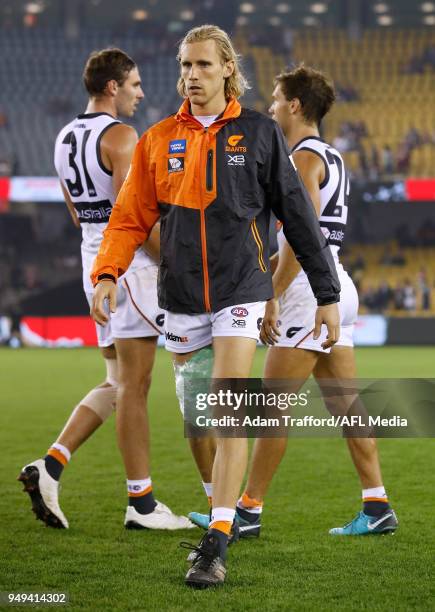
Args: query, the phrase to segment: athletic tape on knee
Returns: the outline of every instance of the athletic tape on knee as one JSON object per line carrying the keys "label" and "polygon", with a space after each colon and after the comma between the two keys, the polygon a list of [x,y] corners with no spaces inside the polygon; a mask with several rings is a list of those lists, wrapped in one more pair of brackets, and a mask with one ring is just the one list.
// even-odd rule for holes
{"label": "athletic tape on knee", "polygon": [[115,409],[117,390],[117,386],[97,387],[91,390],[81,401],[79,405],[85,406],[92,410],[103,422],[110,416]]}
{"label": "athletic tape on knee", "polygon": [[181,412],[184,417],[186,409],[194,409],[195,393],[195,385],[189,384],[196,379],[210,379],[212,374],[213,364],[213,351],[211,347],[207,347],[200,350],[188,361],[181,365],[174,364],[174,368],[176,388],[176,392]]}
{"label": "athletic tape on knee", "polygon": [[106,382],[110,384],[115,387],[118,385],[118,364],[116,359],[105,359],[106,367]]}

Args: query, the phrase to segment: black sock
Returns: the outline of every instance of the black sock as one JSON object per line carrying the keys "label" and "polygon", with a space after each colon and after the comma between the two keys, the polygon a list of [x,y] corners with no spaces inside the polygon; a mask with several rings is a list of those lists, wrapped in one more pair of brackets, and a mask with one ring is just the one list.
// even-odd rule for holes
{"label": "black sock", "polygon": [[226,533],[217,529],[209,529],[208,533],[214,536],[218,540],[219,548],[219,555],[222,560],[225,561],[227,553],[228,541],[228,537]]}
{"label": "black sock", "polygon": [[128,501],[128,505],[134,507],[136,511],[142,514],[148,514],[154,511],[157,504],[153,496],[152,489],[150,492],[144,495],[138,496],[129,496]]}
{"label": "black sock", "polygon": [[237,507],[236,508],[236,512],[240,517],[248,522],[253,523],[261,516],[257,513],[253,513],[241,508]]}
{"label": "black sock", "polygon": [[57,481],[59,481],[61,475],[64,468],[64,465],[54,457],[51,455],[46,455],[44,458],[46,470],[51,477]]}
{"label": "black sock", "polygon": [[363,512],[367,515],[375,517],[382,515],[386,511],[391,508],[388,502],[379,500],[380,501],[365,501],[363,504]]}

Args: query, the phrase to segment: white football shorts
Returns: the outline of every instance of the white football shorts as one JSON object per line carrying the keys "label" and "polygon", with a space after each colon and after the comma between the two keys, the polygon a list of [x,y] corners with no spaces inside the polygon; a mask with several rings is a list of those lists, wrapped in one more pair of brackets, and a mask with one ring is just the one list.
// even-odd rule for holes
{"label": "white football shorts", "polygon": [[230,306],[215,313],[193,314],[192,315],[166,312],[165,319],[165,346],[168,351],[179,353],[184,353],[200,349],[211,344],[214,337],[243,337],[252,338],[258,341],[260,328],[265,309],[265,302],[255,302]]}
{"label": "white football shorts", "polygon": [[[279,318],[281,335],[274,346],[298,348],[328,353],[331,349],[324,350],[320,345],[327,339],[327,328],[323,324],[320,337],[316,340],[313,339],[313,333],[317,303],[308,281],[302,282],[298,279],[297,283],[292,283],[280,298],[280,314]],[[341,286],[340,300],[338,304],[340,315],[340,337],[335,346],[343,346],[354,347],[353,334],[358,312],[358,295],[353,281],[340,265],[336,267],[340,268],[338,274]]]}
{"label": "white football shorts", "polygon": [[[138,338],[158,336],[163,333],[164,325],[165,311],[159,308],[157,296],[157,283],[158,265],[153,265],[129,272],[122,276],[117,285],[117,308],[115,313],[110,313],[110,321],[104,326],[96,324],[96,328],[99,347],[107,347],[113,344],[115,338]],[[85,293],[90,306],[92,302],[92,292]]]}

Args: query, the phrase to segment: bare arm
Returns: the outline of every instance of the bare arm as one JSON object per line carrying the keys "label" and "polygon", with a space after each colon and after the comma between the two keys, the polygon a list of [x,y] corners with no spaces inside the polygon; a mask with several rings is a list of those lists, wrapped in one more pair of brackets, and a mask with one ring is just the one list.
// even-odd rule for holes
{"label": "bare arm", "polygon": [[133,154],[138,138],[136,131],[131,127],[124,124],[117,124],[106,131],[101,140],[101,156],[104,164],[112,173],[112,182],[115,198],[116,199],[128,172]]}
{"label": "bare arm", "polygon": [[73,223],[75,227],[80,228],[80,223],[75,209],[71,199],[69,193],[61,181],[60,183],[61,187],[65,201]]}
{"label": "bare arm", "polygon": [[279,260],[279,255],[278,251],[272,255],[269,259],[269,263],[272,275],[274,274],[277,268]]}
{"label": "bare arm", "polygon": [[[279,315],[279,308],[278,299],[289,286],[301,269],[300,265],[296,258],[294,253],[287,241],[280,250],[279,255],[278,264],[273,274],[273,279],[274,299],[270,300],[267,304],[261,332],[261,338],[264,343],[272,345],[277,341],[277,337],[280,333],[277,323]],[[323,161],[314,153],[307,151],[298,151],[293,155],[293,159],[299,174],[308,192],[316,210],[317,216],[320,216],[320,184],[324,179],[325,171]]]}
{"label": "bare arm", "polygon": [[[324,165],[322,160],[315,154],[308,151],[299,151],[294,154],[293,158],[301,178],[310,196],[316,210],[317,216],[320,216],[320,190],[319,186],[324,178]],[[280,252],[278,264],[273,276],[274,297],[278,299],[291,283],[299,272],[301,268],[290,245],[286,242]]]}
{"label": "bare arm", "polygon": [[[108,169],[112,170],[113,176],[112,181],[115,197],[116,199],[130,168],[131,161],[138,139],[136,131],[131,127],[124,124],[119,124],[110,129],[102,138],[101,147],[101,152],[103,160]],[[148,238],[144,243],[142,247],[147,254],[150,255],[158,264],[160,257],[160,225],[153,228]]]}

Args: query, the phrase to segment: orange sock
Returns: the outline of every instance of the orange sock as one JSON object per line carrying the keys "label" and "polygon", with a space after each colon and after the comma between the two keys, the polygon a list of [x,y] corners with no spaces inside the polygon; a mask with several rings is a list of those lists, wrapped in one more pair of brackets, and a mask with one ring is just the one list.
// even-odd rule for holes
{"label": "orange sock", "polygon": [[62,464],[64,466],[68,463],[68,459],[61,451],[56,448],[51,447],[47,452],[47,455],[52,457]]}
{"label": "orange sock", "polygon": [[249,497],[249,496],[245,491],[242,496],[238,501],[237,506],[243,509],[261,511],[264,503],[254,498]]}
{"label": "orange sock", "polygon": [[214,529],[220,531],[224,533],[228,536],[230,535],[232,524],[232,522],[228,521],[215,521],[215,522],[209,524],[209,529]]}

